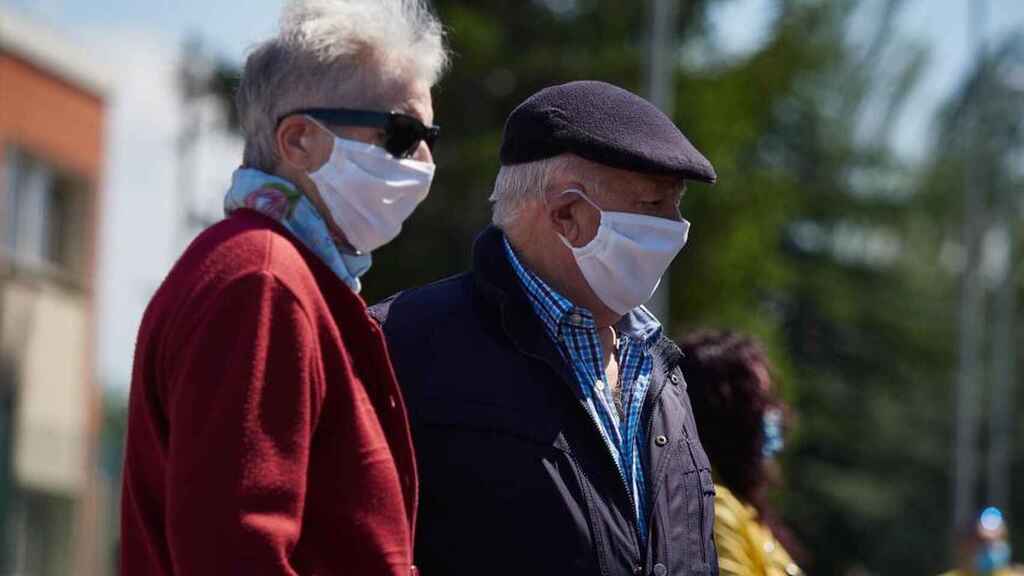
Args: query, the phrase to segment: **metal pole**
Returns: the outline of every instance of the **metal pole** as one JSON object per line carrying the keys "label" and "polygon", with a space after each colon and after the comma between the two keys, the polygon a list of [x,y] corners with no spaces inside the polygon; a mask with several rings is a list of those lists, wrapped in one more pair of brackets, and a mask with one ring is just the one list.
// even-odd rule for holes
{"label": "metal pole", "polygon": [[1013,422],[1011,414],[1012,399],[1012,386],[1014,379],[1015,365],[1014,329],[1016,322],[1016,291],[1013,252],[1013,237],[1009,215],[1014,208],[1011,194],[1004,190],[1000,194],[997,229],[1006,241],[1006,265],[996,293],[994,305],[991,359],[992,383],[989,427],[988,492],[989,503],[1008,514],[1010,501],[1010,462]]}
{"label": "metal pole", "polygon": [[[671,117],[673,113],[675,60],[674,55],[674,38],[678,7],[676,0],[650,0],[649,5],[648,37],[649,45],[646,73],[647,96],[650,101],[667,115]],[[670,273],[666,273],[647,307],[671,332],[670,303],[669,299],[670,289]]]}
{"label": "metal pole", "polygon": [[[994,304],[991,359],[992,381],[989,429],[988,494],[990,504],[999,508],[1006,514],[1010,513],[1011,484],[1011,468],[1010,464],[1014,422],[1012,418],[1013,386],[1015,379],[1015,351],[1014,334],[1017,324],[1016,261],[1014,252],[1018,217],[1016,191],[1012,182],[1017,176],[1011,173],[1008,178],[998,178],[994,211],[995,231],[1001,248],[1002,257]],[[1000,125],[1007,114],[1020,114],[1022,110],[1019,103],[1024,95],[1013,86],[1008,86],[1000,77],[999,100],[994,109],[998,112],[986,123]],[[1019,149],[1022,143],[1017,135],[1016,140],[1007,142],[1007,150]],[[1003,149],[999,154],[1013,154]]]}
{"label": "metal pole", "polygon": [[[959,327],[959,366],[956,384],[956,412],[954,500],[953,535],[957,534],[972,518],[976,511],[976,493],[979,395],[982,379],[979,361],[980,337],[984,311],[984,289],[979,271],[981,239],[984,215],[983,190],[978,187],[977,179],[980,175],[975,167],[976,147],[979,143],[977,110],[980,100],[975,90],[972,101],[966,103],[965,142],[964,156],[965,160],[963,242],[966,249],[966,261],[962,278]],[[973,47],[974,58],[979,75],[984,53],[984,43],[982,35],[983,0],[969,2],[968,36]]]}

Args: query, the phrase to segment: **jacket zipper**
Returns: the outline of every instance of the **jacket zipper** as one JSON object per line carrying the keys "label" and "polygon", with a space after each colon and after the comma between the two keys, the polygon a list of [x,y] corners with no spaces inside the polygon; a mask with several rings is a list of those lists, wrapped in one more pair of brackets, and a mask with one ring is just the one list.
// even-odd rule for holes
{"label": "jacket zipper", "polygon": [[[653,431],[653,413],[667,385],[663,383],[661,387],[656,390],[654,395],[651,400],[650,409],[646,412],[646,416],[645,428],[647,432],[645,438],[649,440]],[[654,494],[649,494],[648,510],[646,518],[648,519],[648,537],[650,537],[649,531],[652,521],[653,523],[654,510],[656,503],[654,499]],[[665,378],[670,378],[671,369],[665,370]],[[683,430],[684,438],[688,439],[688,434],[684,426]],[[653,466],[654,462],[652,461],[648,473],[653,473]],[[652,478],[647,473],[644,478]],[[689,441],[687,445],[689,449]],[[691,453],[691,459],[693,458]]]}
{"label": "jacket zipper", "polygon": [[[645,424],[646,434],[645,438],[649,440],[653,431],[653,411],[665,387],[664,385],[656,391],[656,395],[651,402],[651,408],[646,415],[647,416]],[[653,499],[650,505],[653,513]],[[653,468],[653,462],[651,462]],[[685,435],[685,428],[684,433]]]}
{"label": "jacket zipper", "polygon": [[[595,416],[587,408],[581,401],[579,404],[588,415],[591,421],[596,428],[601,441],[612,463],[616,467],[620,481],[630,508],[632,518],[631,525],[633,529],[634,544],[637,551],[637,563],[641,562],[646,550],[640,550],[639,518],[637,518],[636,503],[631,493],[621,466],[616,460],[611,448],[601,432],[601,427]],[[559,369],[542,356],[527,351],[516,345],[517,349],[525,355],[531,357],[544,363],[555,372],[557,378],[565,382]],[[505,317],[503,312],[502,317],[503,327],[506,333],[510,333],[508,327],[504,325]],[[576,388],[573,384],[569,384],[574,396]],[[567,376],[574,377],[571,373]],[[573,382],[578,386],[574,378]]]}
{"label": "jacket zipper", "polygon": [[594,415],[587,408],[582,402],[580,405],[589,416],[597,430],[605,449],[617,471],[623,488],[629,502],[632,515],[632,525],[635,544],[639,555],[642,556],[644,551],[640,549],[641,545],[640,531],[636,508],[636,501],[631,492],[623,471],[622,466],[615,458],[615,456],[604,437],[600,424]]}
{"label": "jacket zipper", "polygon": [[[601,443],[616,469],[630,509],[632,518],[631,525],[633,530],[634,544],[637,551],[638,562],[640,562],[646,551],[641,550],[639,521],[636,510],[636,502],[632,495],[621,466],[617,461],[611,448],[605,439],[596,416],[587,409],[586,405],[580,401],[579,405],[587,414],[597,431],[600,438]],[[519,350],[526,355],[539,360],[553,369],[559,379],[564,381],[559,370],[553,366],[544,358],[523,350]],[[571,384],[570,387],[575,395],[575,388]]]}

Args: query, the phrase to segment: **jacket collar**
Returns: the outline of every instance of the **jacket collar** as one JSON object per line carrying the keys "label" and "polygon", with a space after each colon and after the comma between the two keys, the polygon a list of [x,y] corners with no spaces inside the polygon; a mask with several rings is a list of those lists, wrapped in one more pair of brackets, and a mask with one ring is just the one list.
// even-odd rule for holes
{"label": "jacket collar", "polygon": [[495,226],[488,226],[477,238],[474,245],[472,274],[475,285],[485,301],[498,309],[503,329],[517,349],[522,353],[548,363],[567,383],[572,381],[566,364],[548,334],[541,320],[537,316],[504,251],[504,233]]}
{"label": "jacket collar", "polygon": [[524,305],[529,305],[526,294],[519,287],[515,274],[503,251],[504,232],[491,224],[479,234],[474,243],[473,250],[473,263],[472,272],[474,283],[488,301],[494,304],[500,305],[508,298],[514,298],[518,295]]}

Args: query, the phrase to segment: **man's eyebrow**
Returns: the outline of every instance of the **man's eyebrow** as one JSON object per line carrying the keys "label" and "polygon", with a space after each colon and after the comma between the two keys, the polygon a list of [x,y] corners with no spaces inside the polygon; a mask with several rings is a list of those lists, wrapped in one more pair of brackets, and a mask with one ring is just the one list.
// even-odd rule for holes
{"label": "man's eyebrow", "polygon": [[673,183],[666,183],[658,187],[657,191],[663,196],[668,196],[677,195],[681,196],[685,195],[687,188],[686,183],[671,182]]}

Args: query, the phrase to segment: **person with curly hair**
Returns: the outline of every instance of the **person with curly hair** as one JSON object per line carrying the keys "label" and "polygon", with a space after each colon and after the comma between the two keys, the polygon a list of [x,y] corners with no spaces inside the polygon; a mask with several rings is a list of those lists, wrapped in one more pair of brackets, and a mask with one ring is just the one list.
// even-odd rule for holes
{"label": "person with curly hair", "polygon": [[700,439],[710,460],[715,480],[715,521],[714,532],[721,576],[794,576],[803,573],[786,550],[797,548],[794,540],[770,509],[765,497],[766,489],[774,483],[774,457],[783,447],[783,430],[786,408],[773,386],[771,365],[761,345],[753,338],[736,332],[703,330],[689,334],[678,341],[684,357],[680,365],[686,380]]}

